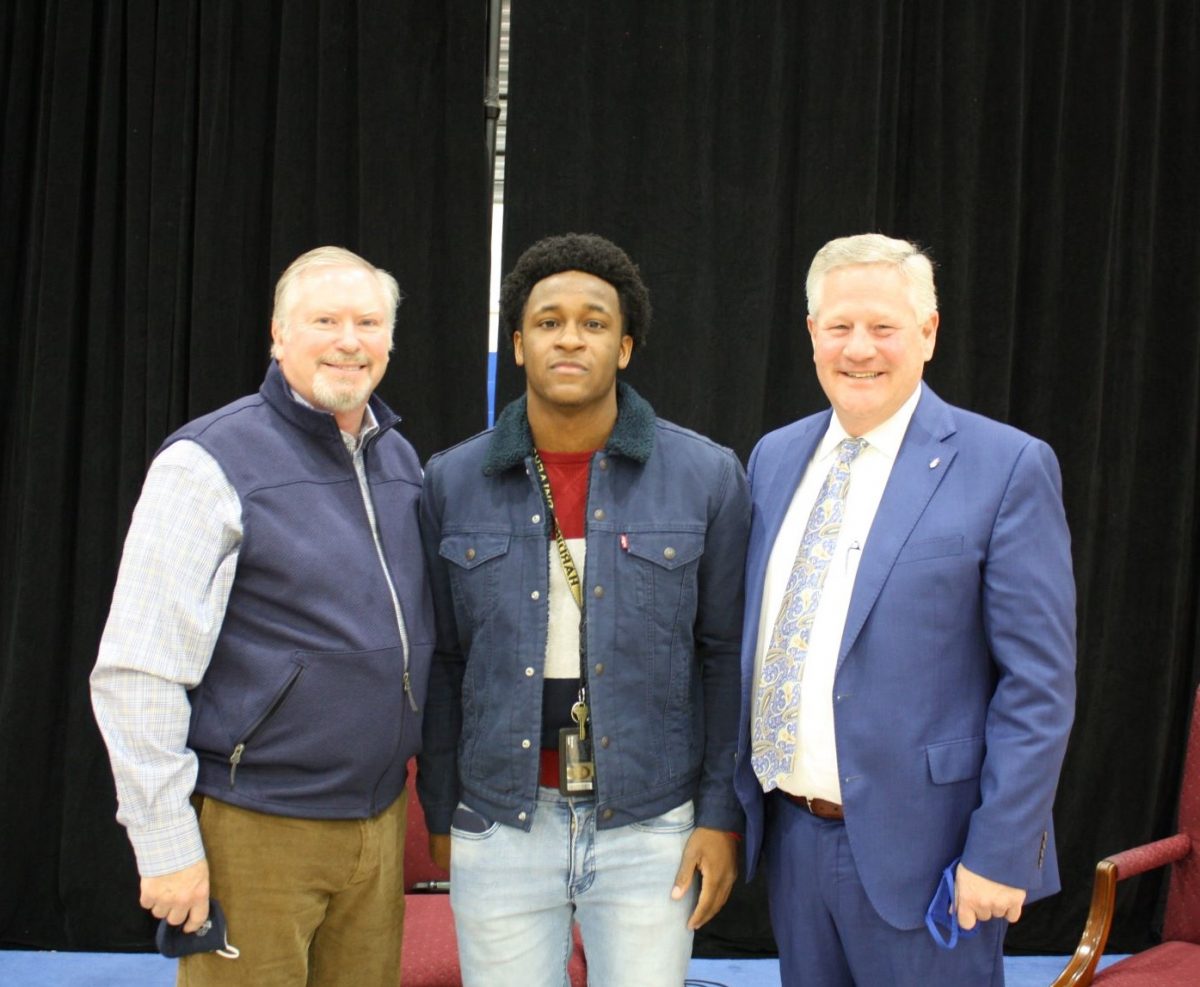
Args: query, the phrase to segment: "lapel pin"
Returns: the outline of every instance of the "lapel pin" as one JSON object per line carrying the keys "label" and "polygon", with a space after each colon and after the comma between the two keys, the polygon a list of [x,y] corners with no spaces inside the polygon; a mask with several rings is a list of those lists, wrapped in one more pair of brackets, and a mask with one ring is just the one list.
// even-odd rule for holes
{"label": "lapel pin", "polygon": [[940,463],[940,457],[934,457],[929,463],[929,468],[932,469],[936,468]]}

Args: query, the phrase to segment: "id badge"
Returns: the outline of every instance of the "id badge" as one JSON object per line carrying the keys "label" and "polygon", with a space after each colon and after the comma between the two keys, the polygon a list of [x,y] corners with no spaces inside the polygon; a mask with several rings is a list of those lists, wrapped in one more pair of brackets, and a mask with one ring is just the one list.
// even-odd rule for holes
{"label": "id badge", "polygon": [[595,785],[595,770],[590,739],[581,739],[579,728],[562,728],[559,732],[559,791],[565,795],[585,795],[593,792]]}

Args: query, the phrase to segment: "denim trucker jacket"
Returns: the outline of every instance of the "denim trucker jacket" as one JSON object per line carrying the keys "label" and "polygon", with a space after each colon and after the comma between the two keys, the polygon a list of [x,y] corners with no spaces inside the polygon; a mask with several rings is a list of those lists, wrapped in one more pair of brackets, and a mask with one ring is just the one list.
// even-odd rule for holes
{"label": "denim trucker jacket", "polygon": [[[739,660],[745,555],[750,515],[747,481],[733,453],[686,429],[656,418],[650,405],[626,384],[618,385],[618,418],[607,445],[592,458],[586,508],[585,641],[599,828],[610,828],[649,819],[693,798],[696,825],[741,832],[744,820],[732,785],[739,711]],[[494,428],[433,457],[427,465],[420,512],[423,545],[431,568],[436,617],[436,642],[425,712],[418,784],[430,831],[446,833],[459,800],[491,820],[529,830],[536,810],[552,528],[532,459],[533,445],[523,397],[506,407]]]}

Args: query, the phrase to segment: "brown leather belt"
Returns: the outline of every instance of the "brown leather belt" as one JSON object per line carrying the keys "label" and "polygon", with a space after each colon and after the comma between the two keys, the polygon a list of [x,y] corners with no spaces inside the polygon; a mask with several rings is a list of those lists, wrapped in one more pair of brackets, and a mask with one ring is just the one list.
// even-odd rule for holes
{"label": "brown leather belt", "polygon": [[844,811],[842,805],[818,798],[812,799],[790,793],[781,789],[777,789],[778,793],[795,805],[807,811],[816,817],[828,820],[844,821]]}

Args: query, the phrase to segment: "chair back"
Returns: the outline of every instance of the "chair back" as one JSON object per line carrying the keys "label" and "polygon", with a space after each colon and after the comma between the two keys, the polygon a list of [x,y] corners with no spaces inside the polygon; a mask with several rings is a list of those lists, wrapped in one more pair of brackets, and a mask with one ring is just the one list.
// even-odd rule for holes
{"label": "chair back", "polygon": [[1178,817],[1178,832],[1188,835],[1192,842],[1192,851],[1172,866],[1164,920],[1163,941],[1181,940],[1200,944],[1200,688],[1194,701],[1180,794]]}

